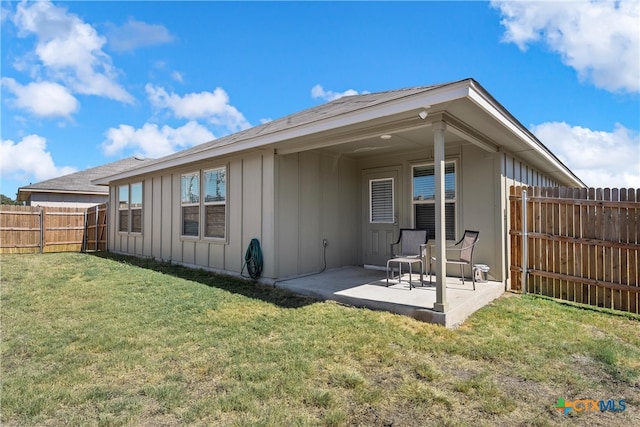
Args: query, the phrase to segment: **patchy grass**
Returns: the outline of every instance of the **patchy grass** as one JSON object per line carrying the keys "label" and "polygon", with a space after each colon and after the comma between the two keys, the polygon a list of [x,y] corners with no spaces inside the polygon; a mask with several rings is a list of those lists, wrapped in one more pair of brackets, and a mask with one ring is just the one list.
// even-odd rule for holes
{"label": "patchy grass", "polygon": [[[137,258],[84,254],[3,255],[1,262],[1,420],[3,425],[235,425],[239,426],[322,425],[539,425],[640,425],[640,323],[637,317],[615,315],[578,308],[535,297],[503,297],[475,314],[458,330],[449,330],[396,315],[318,302],[241,280]],[[626,399],[627,411],[620,413],[589,412],[564,416],[553,407],[558,399]]]}

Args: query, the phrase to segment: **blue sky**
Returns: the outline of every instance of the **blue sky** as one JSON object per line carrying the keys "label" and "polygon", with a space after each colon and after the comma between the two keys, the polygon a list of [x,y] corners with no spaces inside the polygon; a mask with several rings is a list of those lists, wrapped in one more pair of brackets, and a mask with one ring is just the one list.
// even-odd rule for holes
{"label": "blue sky", "polygon": [[344,95],[371,92],[474,78],[563,161],[590,187],[640,187],[640,1],[589,1],[552,2],[32,2],[1,2],[1,124],[0,163],[2,193],[14,198],[18,187],[134,155],[157,157],[308,108]]}

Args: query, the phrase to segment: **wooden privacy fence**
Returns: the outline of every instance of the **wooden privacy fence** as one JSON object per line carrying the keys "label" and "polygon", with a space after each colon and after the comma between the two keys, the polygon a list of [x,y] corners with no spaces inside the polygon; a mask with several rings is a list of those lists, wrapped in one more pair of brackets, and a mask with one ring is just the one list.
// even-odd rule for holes
{"label": "wooden privacy fence", "polygon": [[84,251],[107,251],[108,212],[108,204],[104,203],[93,207],[86,210],[85,233],[85,238]]}
{"label": "wooden privacy fence", "polygon": [[107,222],[107,204],[87,208],[37,207],[0,205],[0,253],[68,252],[75,252],[91,250],[106,250]]}
{"label": "wooden privacy fence", "polygon": [[[513,290],[544,295],[565,300],[640,314],[640,189],[579,189],[559,187],[524,187],[512,186],[510,191],[511,284]],[[525,282],[523,288],[523,257]],[[527,192],[523,203],[523,191]]]}

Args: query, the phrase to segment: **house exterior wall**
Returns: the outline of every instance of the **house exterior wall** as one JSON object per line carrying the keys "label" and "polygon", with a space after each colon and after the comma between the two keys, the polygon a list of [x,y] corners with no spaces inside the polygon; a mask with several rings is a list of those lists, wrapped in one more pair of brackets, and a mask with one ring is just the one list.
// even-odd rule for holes
{"label": "house exterior wall", "polygon": [[109,196],[107,195],[76,194],[66,193],[40,193],[32,192],[27,201],[27,205],[31,206],[54,207],[86,208],[107,202]]}
{"label": "house exterior wall", "polygon": [[[460,218],[458,237],[461,237],[465,229],[480,231],[479,240],[474,251],[474,263],[487,265],[491,268],[490,275],[497,280],[505,280],[504,271],[502,263],[503,249],[500,231],[505,218],[502,214],[500,197],[499,176],[496,171],[499,160],[496,154],[489,153],[473,145],[465,145],[462,150],[460,174],[461,192]],[[448,269],[453,273],[459,274],[456,266],[449,265]]]}
{"label": "house exterior wall", "polygon": [[358,196],[358,180],[355,161],[323,151],[309,151],[276,157],[276,229],[275,252],[278,258],[276,271],[279,278],[317,272],[325,268],[323,239],[327,239],[326,258],[326,269],[357,264],[358,230],[359,219]]}
{"label": "house exterior wall", "polygon": [[[470,144],[447,143],[445,151],[445,159],[457,161],[457,187],[458,211],[456,228],[458,239],[466,229],[480,230],[480,240],[474,252],[474,263],[487,265],[491,268],[490,275],[494,280],[504,281],[508,279],[509,269],[508,206],[509,185],[519,184],[555,186],[557,182],[511,154],[503,153],[490,153]],[[411,205],[412,193],[412,165],[433,163],[433,147],[425,147],[425,149],[410,153],[402,153],[395,156],[369,157],[358,162],[359,175],[365,170],[393,165],[400,165],[402,177],[399,182],[400,201],[401,205],[398,209],[398,228],[414,228],[413,210]],[[359,229],[368,219],[366,205],[361,210]],[[448,265],[447,270],[449,275],[459,275],[459,266]],[[357,191],[368,191],[365,187]],[[360,255],[363,248],[359,248]],[[470,274],[467,268],[466,275]]]}
{"label": "house exterior wall", "polygon": [[[501,238],[496,231],[502,228],[503,217],[500,213],[501,205],[499,187],[500,180],[499,157],[472,145],[448,144],[445,150],[445,160],[457,162],[457,211],[456,236],[461,237],[465,229],[480,230],[480,240],[474,252],[474,262],[489,265],[493,277],[497,280],[502,280],[504,273],[502,266],[502,249]],[[399,164],[402,176],[399,180],[400,205],[397,210],[398,216],[398,228],[411,228],[415,226],[412,202],[412,169],[414,165],[428,164],[433,163],[433,147],[425,147],[425,149],[409,153],[402,153],[395,156],[374,157],[365,159],[359,162],[360,173],[365,170]],[[448,274],[459,275],[459,267],[447,265]],[[360,221],[368,221],[367,207],[363,206]],[[358,191],[368,191],[365,187]],[[470,274],[467,268],[466,275]]]}
{"label": "house exterior wall", "polygon": [[[414,228],[412,201],[412,166],[433,163],[433,148],[428,146],[414,151],[355,159],[318,149],[280,156],[269,150],[257,151],[239,156],[214,159],[133,179],[114,183],[110,192],[110,211],[109,250],[148,257],[235,274],[241,271],[247,246],[252,238],[260,239],[264,261],[263,279],[276,279],[318,272],[325,268],[363,264],[363,227],[368,218],[368,207],[362,196],[368,190],[362,179],[366,171],[378,168],[398,167],[402,176],[398,180],[398,228]],[[447,143],[445,155],[446,160],[455,160],[457,165],[457,237],[466,229],[480,230],[480,241],[474,254],[475,262],[489,265],[491,278],[508,282],[509,267],[508,252],[508,187],[513,184],[556,185],[554,181],[509,153],[489,153],[471,144]],[[181,236],[181,174],[227,165],[227,235],[224,241]],[[143,233],[124,233],[117,231],[118,203],[118,185],[143,182]],[[448,266],[448,275],[460,274],[456,266]],[[325,251],[322,244],[324,238],[329,243]]]}
{"label": "house exterior wall", "polygon": [[[240,274],[243,265],[245,252],[252,238],[260,240],[264,257],[263,277],[273,278],[275,274],[275,259],[273,249],[274,235],[274,153],[266,150],[235,157],[212,159],[183,167],[168,169],[159,174],[154,174],[114,183],[110,190],[110,209],[111,225],[109,233],[109,251],[149,257],[191,266]],[[221,240],[199,237],[181,236],[181,174],[227,166],[226,238]],[[118,232],[118,186],[143,182],[142,233]],[[202,214],[199,227],[203,226]]]}
{"label": "house exterior wall", "polygon": [[510,218],[509,189],[512,185],[541,186],[547,186],[552,187],[561,185],[558,181],[538,170],[532,167],[524,161],[512,153],[500,153],[499,158],[499,170],[501,210],[504,212],[505,220],[499,234],[502,240],[501,244],[504,249],[503,264],[502,268],[506,277],[505,282],[508,290],[510,287],[510,249],[511,240],[509,233],[510,225],[507,220]]}

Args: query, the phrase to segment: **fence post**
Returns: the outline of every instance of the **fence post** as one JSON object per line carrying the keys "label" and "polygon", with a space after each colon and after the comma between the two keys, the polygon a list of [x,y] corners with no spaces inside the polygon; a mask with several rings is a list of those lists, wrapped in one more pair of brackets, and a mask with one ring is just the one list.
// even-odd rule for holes
{"label": "fence post", "polygon": [[522,290],[523,294],[527,294],[527,271],[528,249],[527,226],[527,191],[523,189],[522,194],[522,280]]}

